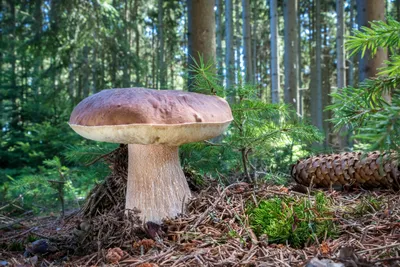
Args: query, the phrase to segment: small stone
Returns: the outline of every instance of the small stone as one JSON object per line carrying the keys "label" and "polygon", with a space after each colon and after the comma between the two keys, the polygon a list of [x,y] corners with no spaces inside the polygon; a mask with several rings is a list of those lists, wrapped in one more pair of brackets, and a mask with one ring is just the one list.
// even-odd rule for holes
{"label": "small stone", "polygon": [[344,267],[346,266],[342,263],[336,263],[331,260],[327,259],[321,259],[321,260],[315,257],[314,257],[304,266],[307,267]]}

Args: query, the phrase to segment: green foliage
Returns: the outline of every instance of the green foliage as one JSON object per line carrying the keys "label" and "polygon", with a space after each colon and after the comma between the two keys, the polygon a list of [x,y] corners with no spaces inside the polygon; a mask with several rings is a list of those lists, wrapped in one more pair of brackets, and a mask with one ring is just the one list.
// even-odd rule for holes
{"label": "green foliage", "polygon": [[223,87],[220,82],[220,80],[216,72],[216,68],[215,67],[214,62],[204,62],[203,56],[199,55],[199,62],[192,56],[191,57],[193,61],[193,65],[189,67],[189,71],[193,74],[191,78],[194,85],[194,91],[198,93],[207,94],[211,94],[215,95],[216,94],[220,96],[224,96],[225,92]]}
{"label": "green foliage", "polygon": [[250,223],[255,232],[258,236],[267,235],[269,243],[280,243],[285,244],[286,242],[296,248],[302,247],[307,243],[318,240],[320,241],[327,237],[336,237],[337,231],[332,212],[329,210],[330,200],[320,191],[313,200],[307,197],[303,197],[298,199],[286,197],[288,198],[277,197],[261,201],[258,206],[248,208]]}
{"label": "green foliage", "polygon": [[[75,198],[82,198],[95,183],[101,181],[109,172],[109,167],[100,160],[93,164],[89,164],[101,155],[109,152],[115,147],[88,141],[78,135],[70,129],[67,122],[74,105],[91,94],[106,88],[141,86],[157,88],[159,83],[158,62],[159,51],[158,42],[159,27],[163,27],[164,55],[168,86],[174,88],[174,83],[183,82],[180,76],[185,60],[185,51],[179,47],[185,32],[182,19],[185,3],[181,1],[163,1],[163,21],[159,21],[156,2],[98,0],[100,1],[79,1],[8,1],[1,4],[0,28],[1,32],[0,49],[0,206],[13,201],[15,197],[21,196],[23,208],[37,210],[59,208],[57,191],[48,180],[57,180],[60,176],[59,171],[64,172],[68,180],[65,185],[65,201],[73,208],[77,207]],[[59,160],[58,164],[54,159],[56,155]]]}
{"label": "green foliage", "polygon": [[382,201],[381,200],[371,196],[369,196],[361,198],[361,200],[354,208],[354,210],[352,214],[358,217],[364,216],[364,215],[368,214],[375,213],[380,210],[382,205]]}
{"label": "green foliage", "polygon": [[[324,138],[316,128],[297,118],[296,114],[289,106],[282,104],[272,104],[263,102],[258,95],[258,88],[253,85],[239,84],[233,89],[236,95],[234,103],[230,103],[234,119],[222,140],[185,145],[181,150],[181,156],[184,165],[188,165],[193,169],[201,170],[206,173],[210,173],[216,176],[227,175],[231,172],[242,172],[247,179],[261,174],[263,176],[272,171],[287,171],[287,167],[299,156],[306,154],[305,149],[308,144],[313,141],[320,141]],[[204,64],[201,59],[199,63],[195,63],[191,70],[195,74],[193,79],[195,91],[223,96],[225,92],[212,64]]]}
{"label": "green foliage", "polygon": [[[0,174],[8,180],[3,182],[1,189],[3,198],[0,201],[10,201],[14,199],[20,198],[17,204],[26,210],[32,210],[36,212],[47,212],[60,209],[61,196],[67,208],[78,208],[80,203],[86,196],[89,191],[96,183],[100,182],[108,175],[110,170],[106,164],[100,160],[94,161],[103,155],[115,149],[116,145],[88,142],[88,144],[64,146],[64,151],[60,155],[67,159],[62,162],[61,158],[56,156],[51,159],[44,160],[40,166],[36,169],[26,168],[19,170],[10,169],[0,172]],[[60,194],[59,182],[62,182],[62,194]],[[8,211],[20,213],[20,210],[13,209]],[[94,163],[87,166],[83,165],[88,163]],[[68,167],[69,164],[72,168]]]}
{"label": "green foliage", "polygon": [[[56,209],[60,209],[60,205],[61,197],[58,193],[58,185],[61,184],[65,195],[66,200],[77,201],[77,190],[73,184],[72,178],[76,178],[70,173],[70,169],[62,165],[60,160],[57,156],[52,159],[43,161],[44,166],[40,166],[38,172],[34,174],[23,175],[12,180],[8,185],[7,195],[8,199],[15,199],[20,197],[19,205],[25,209],[32,209],[35,211],[50,211]],[[76,207],[76,202],[74,206]]]}
{"label": "green foliage", "polygon": [[349,87],[343,88],[332,94],[333,102],[327,109],[332,110],[334,115],[332,120],[338,130],[345,125],[349,125],[354,131],[353,139],[369,144],[368,149],[373,150],[377,149],[384,150],[391,150],[400,151],[400,135],[399,131],[400,127],[400,93],[399,89],[400,79],[400,56],[396,54],[400,46],[400,23],[390,18],[386,22],[376,21],[371,23],[371,28],[362,28],[362,31],[356,31],[355,35],[350,38],[347,43],[348,49],[352,50],[353,54],[361,51],[363,56],[367,48],[374,54],[378,47],[390,48],[393,54],[390,61],[386,62],[388,64],[381,68],[378,77],[364,81],[358,88]]}
{"label": "green foliage", "polygon": [[374,56],[379,48],[384,48],[395,49],[400,47],[400,23],[392,18],[389,17],[387,22],[383,21],[374,21],[370,22],[370,27],[361,26],[361,30],[354,30],[354,35],[346,37],[348,38],[347,43],[346,41],[347,49],[351,51],[350,56],[351,56],[361,51],[362,58],[364,56],[366,51],[369,50]]}

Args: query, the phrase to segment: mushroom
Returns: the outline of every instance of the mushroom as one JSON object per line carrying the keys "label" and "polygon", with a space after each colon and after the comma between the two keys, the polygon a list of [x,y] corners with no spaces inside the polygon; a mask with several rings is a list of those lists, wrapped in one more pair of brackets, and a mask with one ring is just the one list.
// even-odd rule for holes
{"label": "mushroom", "polygon": [[175,90],[156,90],[141,88],[125,88],[104,90],[88,97],[80,102],[73,111],[70,118],[69,124],[75,132],[88,139],[107,142],[128,144],[129,159],[125,210],[137,208],[141,211],[140,216],[143,222],[150,221],[160,223],[164,217],[174,217],[180,213],[191,195],[188,185],[180,164],[178,152],[178,147],[182,144],[210,139],[223,133],[233,119],[230,107],[226,101],[219,97]]}

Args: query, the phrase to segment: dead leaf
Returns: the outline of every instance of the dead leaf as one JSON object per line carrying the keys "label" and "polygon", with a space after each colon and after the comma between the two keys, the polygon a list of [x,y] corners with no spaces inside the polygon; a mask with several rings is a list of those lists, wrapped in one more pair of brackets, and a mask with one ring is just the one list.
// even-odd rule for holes
{"label": "dead leaf", "polygon": [[108,249],[106,257],[107,262],[113,264],[115,264],[119,262],[123,256],[124,252],[118,247],[114,248],[112,248]]}
{"label": "dead leaf", "polygon": [[327,243],[328,242],[323,241],[320,246],[320,249],[321,253],[327,255],[325,254],[329,254],[331,253],[331,249]]}

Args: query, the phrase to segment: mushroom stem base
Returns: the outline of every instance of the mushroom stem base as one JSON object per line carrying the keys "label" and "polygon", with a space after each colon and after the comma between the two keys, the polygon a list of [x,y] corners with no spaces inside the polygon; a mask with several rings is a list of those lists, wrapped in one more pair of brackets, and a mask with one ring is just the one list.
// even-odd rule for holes
{"label": "mushroom stem base", "polygon": [[162,145],[151,145],[129,144],[128,147],[129,154],[128,175],[126,202],[125,209],[130,209],[137,208],[141,211],[140,216],[143,222],[150,221],[157,223],[161,223],[162,219],[166,217],[173,217],[184,211],[185,204],[191,196],[190,190],[179,161],[178,147],[174,147]]}

